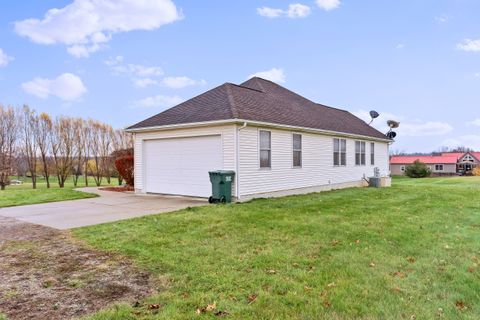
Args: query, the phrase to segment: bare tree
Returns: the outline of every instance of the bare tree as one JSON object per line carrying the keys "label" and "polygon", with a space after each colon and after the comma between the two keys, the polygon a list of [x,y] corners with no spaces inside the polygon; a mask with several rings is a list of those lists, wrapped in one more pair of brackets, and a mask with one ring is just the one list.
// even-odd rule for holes
{"label": "bare tree", "polygon": [[83,138],[84,140],[84,120],[80,118],[72,119],[72,124],[74,137],[73,146],[74,151],[73,152],[73,178],[74,186],[76,187],[78,183],[79,178],[82,174],[83,167],[84,153],[84,148],[85,144]]}
{"label": "bare tree", "polygon": [[112,160],[110,156],[113,150],[113,146],[114,132],[112,127],[105,124],[101,124],[99,132],[100,136],[100,152],[101,170],[106,179],[108,184],[111,182],[112,168],[114,165]]}
{"label": "bare tree", "polygon": [[23,108],[22,120],[22,124],[21,128],[23,141],[23,151],[27,161],[29,171],[31,175],[32,185],[33,189],[36,189],[37,183],[37,170],[38,148],[37,140],[38,132],[38,124],[39,120],[34,110],[32,110],[25,104]]}
{"label": "bare tree", "polygon": [[88,172],[89,174],[88,162],[90,158],[91,142],[92,138],[91,125],[92,122],[90,120],[88,121],[83,121],[83,125],[81,133],[81,137],[83,144],[83,170],[85,182],[85,186],[89,187],[88,186]]}
{"label": "bare tree", "polygon": [[57,175],[59,187],[63,188],[67,179],[71,172],[72,168],[73,148],[74,136],[71,119],[66,117],[58,117],[54,124],[54,129],[51,138],[51,147]]}
{"label": "bare tree", "polygon": [[0,104],[0,189],[5,190],[6,185],[10,184],[10,177],[13,173],[13,163],[15,155],[15,150],[19,125],[18,124],[15,111],[12,107],[5,108]]}
{"label": "bare tree", "polygon": [[89,143],[90,149],[90,158],[87,163],[89,163],[88,168],[91,174],[92,175],[97,186],[100,186],[102,182],[101,154],[101,141],[100,143],[101,135],[102,125],[99,121],[89,120],[88,124],[90,132],[90,139]]}
{"label": "bare tree", "polygon": [[42,162],[43,170],[43,174],[46,180],[47,188],[50,188],[50,161],[49,154],[51,138],[53,127],[53,123],[51,117],[46,113],[42,112],[39,116],[38,122],[38,126],[37,143],[40,153],[40,157]]}

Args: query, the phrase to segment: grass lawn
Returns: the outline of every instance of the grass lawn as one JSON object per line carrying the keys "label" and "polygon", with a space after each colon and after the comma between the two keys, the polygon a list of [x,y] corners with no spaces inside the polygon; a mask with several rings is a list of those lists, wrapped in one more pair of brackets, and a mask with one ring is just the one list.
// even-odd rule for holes
{"label": "grass lawn", "polygon": [[[17,185],[7,186],[6,190],[0,191],[0,207],[6,207],[50,202],[70,200],[89,198],[95,197],[98,195],[75,191],[72,178],[69,178],[66,183],[64,188],[59,188],[56,179],[52,177],[50,182],[51,184],[51,188],[47,189],[45,180],[39,178],[37,181],[37,189],[32,189],[31,179],[25,180],[22,185]],[[85,187],[84,179],[80,178],[78,185],[78,187]],[[89,178],[89,186],[95,186],[93,178]],[[113,178],[112,183],[115,183],[117,180]],[[107,182],[104,179],[104,184]]]}
{"label": "grass lawn", "polygon": [[[151,216],[74,230],[74,234],[97,248],[123,254],[158,276],[162,284],[160,293],[147,299],[140,306],[118,305],[95,315],[92,319],[214,319],[219,311],[227,312],[230,319],[480,319],[480,177],[436,178],[420,180],[396,179],[391,189],[352,189],[267,200],[263,199],[241,204],[198,207],[167,214]],[[159,309],[149,306],[159,304]]]}

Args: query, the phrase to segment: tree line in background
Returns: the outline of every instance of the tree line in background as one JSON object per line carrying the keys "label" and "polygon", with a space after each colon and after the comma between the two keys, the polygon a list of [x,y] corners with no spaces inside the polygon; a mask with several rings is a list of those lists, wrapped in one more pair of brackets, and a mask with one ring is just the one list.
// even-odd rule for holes
{"label": "tree line in background", "polygon": [[37,188],[37,177],[42,176],[45,180],[48,189],[51,185],[51,176],[56,177],[59,187],[63,188],[68,177],[73,177],[73,182],[76,187],[80,177],[84,177],[85,183],[88,187],[88,177],[93,177],[96,185],[100,186],[104,178],[109,184],[112,178],[117,178],[120,185],[123,179],[115,165],[115,162],[123,164],[120,170],[130,173],[127,179],[128,184],[133,184],[133,139],[131,135],[123,130],[114,130],[110,125],[94,120],[59,116],[54,119],[47,113],[38,113],[27,106],[21,108],[5,107],[0,104],[0,187],[3,191],[10,182],[10,177],[14,175],[31,177],[33,189]]}

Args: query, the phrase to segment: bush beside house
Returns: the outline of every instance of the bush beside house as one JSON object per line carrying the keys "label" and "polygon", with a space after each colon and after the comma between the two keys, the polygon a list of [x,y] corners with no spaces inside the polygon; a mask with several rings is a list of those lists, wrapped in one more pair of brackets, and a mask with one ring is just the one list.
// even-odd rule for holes
{"label": "bush beside house", "polygon": [[406,167],[405,170],[405,175],[412,178],[423,178],[428,177],[431,175],[431,171],[426,164],[421,162],[417,159],[413,164]]}

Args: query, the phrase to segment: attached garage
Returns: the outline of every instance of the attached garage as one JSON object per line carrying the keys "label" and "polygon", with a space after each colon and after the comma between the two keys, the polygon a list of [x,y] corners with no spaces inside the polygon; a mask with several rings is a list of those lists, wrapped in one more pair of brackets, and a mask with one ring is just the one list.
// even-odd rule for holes
{"label": "attached garage", "polygon": [[172,194],[202,197],[208,197],[211,193],[211,187],[209,179],[208,171],[221,169],[223,165],[222,156],[222,144],[220,135],[213,135],[211,136],[204,136],[181,138],[176,138],[149,140],[144,140],[144,179],[145,191],[149,193]]}

